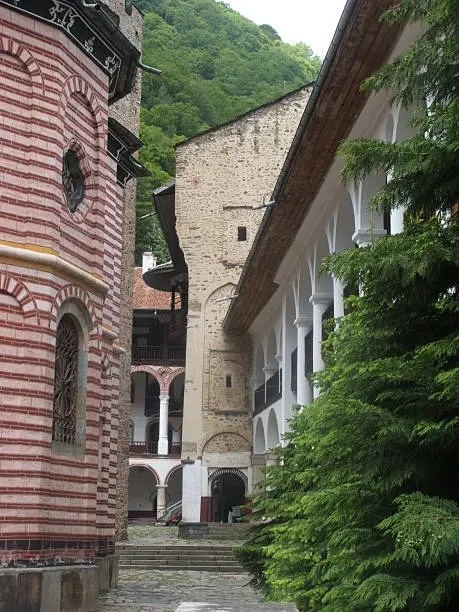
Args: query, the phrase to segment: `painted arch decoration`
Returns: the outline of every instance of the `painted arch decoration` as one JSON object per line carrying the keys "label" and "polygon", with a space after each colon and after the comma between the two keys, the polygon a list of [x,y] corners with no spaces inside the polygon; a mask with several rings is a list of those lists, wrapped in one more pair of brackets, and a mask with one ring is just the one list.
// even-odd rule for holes
{"label": "painted arch decoration", "polygon": [[131,366],[131,375],[137,372],[144,372],[149,374],[155,378],[158,382],[160,387],[160,395],[168,395],[170,386],[173,380],[180,374],[184,374],[185,370],[183,367],[155,366],[139,365],[137,366]]}
{"label": "painted arch decoration", "polygon": [[210,474],[208,479],[211,489],[215,481],[221,476],[227,474],[232,474],[240,478],[244,485],[244,489],[246,496],[248,493],[248,477],[240,469],[236,468],[219,468]]}

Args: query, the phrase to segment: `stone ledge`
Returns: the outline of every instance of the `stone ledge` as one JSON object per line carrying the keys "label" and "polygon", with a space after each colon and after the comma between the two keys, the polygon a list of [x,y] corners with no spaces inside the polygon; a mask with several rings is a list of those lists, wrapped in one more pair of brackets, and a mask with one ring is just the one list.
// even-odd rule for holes
{"label": "stone ledge", "polygon": [[0,612],[92,612],[96,611],[98,594],[106,592],[118,584],[118,555],[113,555],[96,560],[96,565],[82,565],[33,568],[12,568],[0,569]]}

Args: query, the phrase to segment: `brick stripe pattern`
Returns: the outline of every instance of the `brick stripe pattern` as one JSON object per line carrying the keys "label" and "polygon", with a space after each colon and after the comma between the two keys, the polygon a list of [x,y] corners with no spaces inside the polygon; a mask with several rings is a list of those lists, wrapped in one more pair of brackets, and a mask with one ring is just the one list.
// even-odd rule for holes
{"label": "brick stripe pattern", "polygon": [[[0,254],[0,490],[0,565],[28,561],[84,561],[113,550],[115,531],[120,368],[119,353],[113,343],[119,328],[123,193],[116,181],[116,165],[107,155],[108,77],[57,29],[0,6],[0,138],[3,146],[0,161],[0,243],[28,253],[28,258]],[[56,325],[61,307],[70,300],[78,304],[90,322],[87,374],[85,456],[57,454],[52,448],[52,424]],[[74,150],[86,181],[84,199],[74,215],[69,212],[62,188],[62,159],[68,148]],[[39,259],[41,253],[60,258],[96,279],[90,286]],[[100,279],[109,287],[104,291]]]}

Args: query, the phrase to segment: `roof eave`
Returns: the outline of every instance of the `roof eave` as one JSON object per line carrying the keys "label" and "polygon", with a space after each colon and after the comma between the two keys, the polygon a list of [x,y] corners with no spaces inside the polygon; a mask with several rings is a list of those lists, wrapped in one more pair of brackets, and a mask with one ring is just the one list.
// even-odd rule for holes
{"label": "roof eave", "polygon": [[[324,108],[317,109],[333,85],[333,79],[337,79],[337,74],[342,78],[339,72],[340,62],[349,61],[350,57],[358,63],[360,54],[364,54],[360,47],[360,36],[354,36],[353,45],[349,45],[350,35],[355,30],[364,30],[361,11],[363,5],[369,15],[365,15],[367,21],[373,18],[376,8],[382,13],[390,4],[390,0],[380,0],[377,7],[365,0],[348,0],[345,7],[326,57],[274,189],[272,197],[276,204],[266,210],[245,264],[235,292],[239,297],[231,303],[223,323],[226,332],[245,332],[263,307],[263,303],[257,303],[247,285],[252,283],[248,279],[260,257],[267,257],[260,252],[269,239],[268,235],[271,228],[277,221],[280,215],[279,211],[284,207],[293,208],[295,204],[286,192],[299,154],[303,157],[306,149],[305,138],[311,139],[314,129],[318,132],[323,129],[323,122],[317,121],[317,117],[327,116]],[[380,44],[387,47],[390,42],[393,49],[401,29],[393,26],[388,40],[388,26],[380,24],[378,32],[384,29],[384,36],[380,36]],[[276,262],[266,261],[266,283],[270,285],[266,289],[267,300],[274,293],[275,289],[273,269],[277,269]],[[303,221],[322,181],[315,185],[315,193],[309,193],[301,201]],[[287,236],[280,248],[284,257],[290,246],[292,237]],[[358,88],[358,98],[362,106],[367,97]],[[321,170],[325,174],[335,155]],[[243,317],[244,309],[252,311],[249,316]],[[354,109],[347,107],[349,116],[353,114]],[[341,135],[341,140],[347,136],[349,130]],[[385,61],[387,54],[384,48],[384,55],[381,59]],[[363,71],[365,57],[361,60]],[[355,87],[354,80],[348,87]],[[374,72],[374,65],[368,73]]]}

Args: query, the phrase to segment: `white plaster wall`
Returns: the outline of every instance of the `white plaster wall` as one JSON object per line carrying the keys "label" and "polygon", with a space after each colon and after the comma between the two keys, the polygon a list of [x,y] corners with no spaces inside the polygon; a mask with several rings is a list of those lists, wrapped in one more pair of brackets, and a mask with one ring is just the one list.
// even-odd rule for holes
{"label": "white plaster wall", "polygon": [[181,459],[176,457],[172,458],[164,457],[159,458],[155,457],[150,458],[148,457],[131,457],[129,460],[129,464],[130,468],[134,466],[147,466],[152,468],[158,476],[159,480],[159,484],[165,484],[168,475],[174,467],[181,466]]}
{"label": "white plaster wall", "polygon": [[133,376],[135,387],[134,403],[131,403],[131,416],[134,426],[134,441],[145,441],[145,437],[146,425],[148,421],[148,418],[144,416],[146,381],[146,374],[142,372],[136,372]]}
{"label": "white plaster wall", "polygon": [[168,481],[168,486],[166,494],[167,504],[168,506],[182,500],[182,481],[183,479],[182,474],[182,470],[175,470],[171,475]]}
{"label": "white plaster wall", "polygon": [[268,442],[268,435],[269,427],[268,429],[269,416],[272,410],[275,412],[278,428],[279,441],[281,442],[282,430],[282,422],[284,405],[283,398],[280,398],[279,400],[263,410],[262,412],[258,413],[253,422],[253,446],[255,450],[256,427],[259,420],[261,420],[263,424],[265,443],[265,447],[262,449],[257,449],[257,453],[263,452],[270,448]]}

